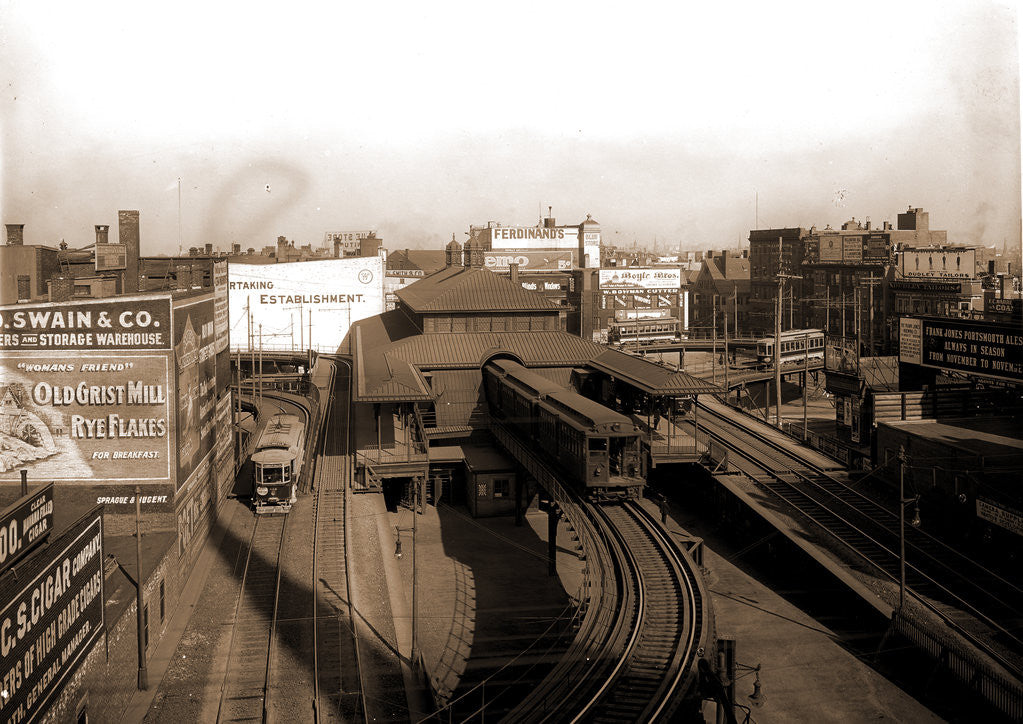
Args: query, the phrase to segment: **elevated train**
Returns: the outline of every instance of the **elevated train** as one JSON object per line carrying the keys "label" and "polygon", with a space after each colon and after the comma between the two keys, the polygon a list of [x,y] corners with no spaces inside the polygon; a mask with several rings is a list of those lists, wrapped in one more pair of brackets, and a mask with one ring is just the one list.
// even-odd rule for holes
{"label": "elevated train", "polygon": [[251,458],[253,466],[252,504],[257,514],[272,513],[288,513],[297,499],[297,487],[304,457],[305,425],[297,415],[277,414],[270,417],[259,434]]}
{"label": "elevated train", "polygon": [[629,418],[579,394],[568,390],[511,360],[495,359],[484,367],[485,388],[491,414],[511,427],[520,437],[537,445],[557,464],[569,485],[585,495],[597,499],[640,497],[645,482],[646,462],[639,430]]}

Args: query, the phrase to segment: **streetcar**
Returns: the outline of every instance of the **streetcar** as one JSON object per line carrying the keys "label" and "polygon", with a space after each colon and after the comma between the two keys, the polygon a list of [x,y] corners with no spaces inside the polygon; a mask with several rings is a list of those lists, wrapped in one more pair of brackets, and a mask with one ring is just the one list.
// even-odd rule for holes
{"label": "streetcar", "polygon": [[297,415],[277,414],[269,418],[259,435],[252,454],[253,472],[252,503],[257,514],[272,513],[287,513],[297,499],[297,486],[304,458],[305,425]]}
{"label": "streetcar", "polygon": [[[822,330],[816,329],[801,329],[781,332],[781,353],[780,360],[782,365],[789,363],[802,363],[804,359],[819,360],[824,359],[824,334]],[[757,340],[756,347],[757,363],[762,366],[773,366],[774,360],[775,336],[762,338]]]}
{"label": "streetcar", "polygon": [[673,343],[681,340],[680,324],[678,319],[669,317],[646,319],[616,320],[611,322],[608,339],[610,344],[617,345],[640,345],[658,343]]}

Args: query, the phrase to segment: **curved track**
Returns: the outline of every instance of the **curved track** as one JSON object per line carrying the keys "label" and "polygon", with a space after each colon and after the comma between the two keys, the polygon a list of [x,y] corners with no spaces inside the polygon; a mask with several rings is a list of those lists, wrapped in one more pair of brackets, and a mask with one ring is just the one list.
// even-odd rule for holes
{"label": "curved track", "polygon": [[[743,466],[759,485],[791,505],[883,575],[899,582],[899,515],[859,492],[838,477],[803,460],[766,435],[733,421],[715,405],[700,404],[700,408],[714,420],[700,419],[712,435],[744,458]],[[906,529],[906,586],[918,596],[919,600],[1019,677],[1023,676],[1023,589],[978,564],[924,531],[907,524]]]}

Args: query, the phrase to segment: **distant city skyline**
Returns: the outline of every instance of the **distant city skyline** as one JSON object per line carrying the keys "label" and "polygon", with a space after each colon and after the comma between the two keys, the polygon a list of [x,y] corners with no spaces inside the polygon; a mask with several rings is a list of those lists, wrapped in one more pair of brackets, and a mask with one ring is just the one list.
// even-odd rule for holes
{"label": "distant city skyline", "polygon": [[375,229],[388,248],[438,248],[473,224],[533,225],[551,207],[559,224],[577,224],[592,213],[609,244],[714,249],[745,247],[750,228],[839,225],[851,217],[880,225],[911,205],[929,211],[932,228],[947,229],[949,242],[1020,248],[1020,122],[1018,15],[1011,3],[992,2],[866,3],[835,15],[812,4],[691,10],[638,5],[625,16],[585,5],[504,9],[451,5],[345,9],[302,6],[279,15],[252,9],[239,18],[229,10],[184,3],[169,15],[144,14],[133,4],[91,7],[8,4],[0,11],[6,31],[2,60],[9,82],[3,96],[2,223],[23,223],[28,244],[90,245],[95,224],[109,224],[114,238],[118,209],[140,209],[143,254],[173,254],[193,246],[261,248],[280,236],[316,247],[328,231]]}

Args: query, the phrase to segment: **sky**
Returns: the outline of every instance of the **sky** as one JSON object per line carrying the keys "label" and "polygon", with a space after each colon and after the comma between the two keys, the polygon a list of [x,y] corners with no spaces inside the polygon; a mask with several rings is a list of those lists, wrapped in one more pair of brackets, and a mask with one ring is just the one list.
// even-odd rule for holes
{"label": "sky", "polygon": [[559,224],[577,224],[591,213],[610,244],[726,250],[744,244],[751,228],[838,225],[852,217],[879,225],[912,205],[929,211],[931,228],[948,229],[950,242],[1019,247],[1021,214],[1019,28],[1015,3],[1002,1],[818,3],[672,3],[449,3],[172,3],[0,2],[0,68],[6,84],[0,106],[0,222],[25,224],[25,243],[89,245],[95,224],[109,224],[115,238],[118,209],[140,209],[143,254],[171,253],[208,243],[260,248],[280,237],[319,246],[326,232],[373,229],[390,249],[439,248],[453,236],[463,242],[470,224],[534,225],[550,205]]}

